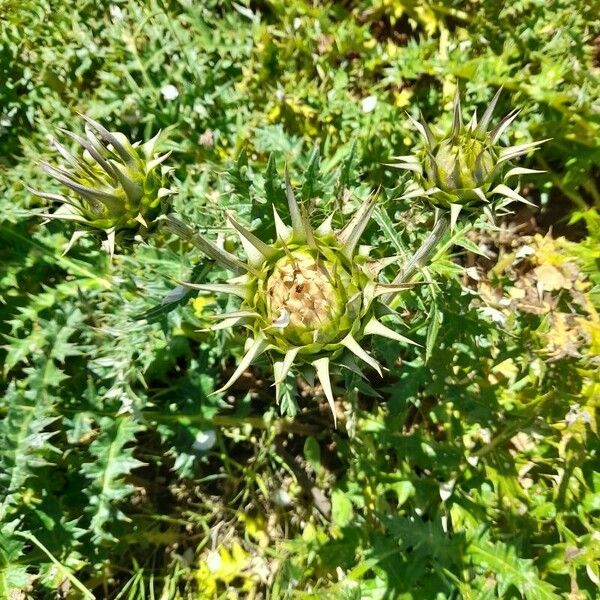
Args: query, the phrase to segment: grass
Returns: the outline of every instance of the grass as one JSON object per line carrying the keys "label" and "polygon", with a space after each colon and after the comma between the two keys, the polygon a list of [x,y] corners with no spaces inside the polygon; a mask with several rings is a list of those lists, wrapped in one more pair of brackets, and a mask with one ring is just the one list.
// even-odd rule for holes
{"label": "grass", "polygon": [[[600,331],[599,108],[598,17],[587,2],[523,0],[502,7],[496,2],[374,0],[334,2],[131,0],[0,1],[0,263],[0,598],[196,599],[201,598],[505,598],[590,600],[598,596],[600,499],[598,423]],[[497,114],[520,108],[511,143],[553,138],[519,164],[547,171],[527,180],[521,192],[535,204],[490,224],[483,221],[446,235],[432,261],[418,273],[422,284],[398,297],[395,306],[406,326],[398,330],[421,345],[410,346],[385,339],[368,347],[387,370],[364,381],[350,375],[335,379],[337,430],[320,387],[298,377],[286,406],[275,406],[270,361],[257,362],[226,394],[211,393],[227,380],[244,349],[241,333],[207,332],[206,314],[225,309],[224,299],[209,295],[172,296],[177,281],[222,274],[190,245],[163,234],[111,260],[90,237],[62,255],[73,228],[39,218],[48,207],[24,187],[60,191],[38,166],[57,159],[47,139],[63,127],[80,131],[80,112],[133,139],[146,139],[163,129],[162,150],[172,150],[177,212],[211,238],[234,244],[223,217],[231,209],[266,239],[273,233],[269,202],[286,212],[281,181],[285,165],[314,222],[332,212],[337,225],[347,222],[360,199],[380,188],[376,217],[361,239],[380,255],[410,257],[433,226],[432,211],[421,200],[401,200],[408,179],[386,166],[391,156],[411,153],[417,138],[404,111],[447,128],[456,85],[461,85],[465,115],[484,108],[499,86],[505,86]],[[398,271],[393,264],[384,273],[391,281]]]}

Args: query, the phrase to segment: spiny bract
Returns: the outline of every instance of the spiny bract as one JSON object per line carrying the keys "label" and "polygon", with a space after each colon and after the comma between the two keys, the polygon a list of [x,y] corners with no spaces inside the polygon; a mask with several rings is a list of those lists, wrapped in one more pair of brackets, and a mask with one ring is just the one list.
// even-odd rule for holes
{"label": "spiny bract", "polygon": [[[389,165],[411,171],[415,174],[415,181],[411,182],[405,191],[404,198],[425,197],[435,208],[450,209],[452,227],[462,209],[482,209],[492,221],[493,217],[491,209],[502,209],[513,201],[531,204],[516,191],[506,184],[510,179],[524,174],[537,173],[542,171],[518,167],[510,168],[510,161],[535,149],[547,140],[536,141],[503,148],[498,143],[501,137],[520,112],[516,109],[510,112],[492,130],[488,129],[501,89],[495,95],[478,123],[475,112],[466,128],[462,121],[459,89],[457,90],[454,101],[452,126],[450,132],[441,135],[435,134],[422,118],[420,123],[407,115],[423,140],[423,144],[416,154],[393,157],[400,162]],[[491,204],[491,196],[499,196],[501,201]]]}
{"label": "spiny bract", "polygon": [[162,164],[171,152],[159,156],[154,150],[159,134],[145,143],[130,143],[123,133],[111,132],[89,117],[83,116],[86,123],[84,137],[63,129],[59,130],[77,142],[83,150],[80,156],[75,156],[55,139],[52,144],[64,160],[64,166],[56,167],[42,162],[43,169],[51,176],[67,187],[73,194],[55,194],[30,190],[35,194],[46,199],[63,203],[54,213],[42,215],[49,218],[73,221],[82,228],[75,231],[65,251],[87,233],[103,231],[107,234],[102,246],[112,255],[117,241],[124,237],[144,236],[155,226],[156,220],[167,208],[169,198],[174,192],[167,187],[171,168]]}
{"label": "spiny bract", "polygon": [[286,191],[292,225],[288,227],[282,220],[273,205],[276,240],[268,246],[229,215],[229,222],[239,236],[248,260],[243,262],[190,229],[170,214],[167,218],[168,228],[197,247],[236,275],[226,283],[185,284],[201,291],[231,294],[241,298],[240,310],[213,316],[220,321],[213,329],[220,329],[238,325],[244,325],[249,333],[245,354],[232,376],[219,391],[227,390],[258,356],[268,351],[273,351],[277,400],[281,397],[283,383],[294,363],[316,373],[335,418],[334,401],[330,377],[332,365],[342,366],[360,374],[355,356],[381,374],[381,367],[358,343],[364,336],[379,335],[403,342],[412,342],[380,322],[380,318],[392,311],[381,301],[410,286],[402,283],[390,284],[378,282],[378,275],[384,267],[396,261],[397,257],[372,261],[357,244],[372,214],[376,200],[374,194],[362,204],[348,224],[338,232],[333,230],[331,216],[314,230],[296,200],[286,172]]}

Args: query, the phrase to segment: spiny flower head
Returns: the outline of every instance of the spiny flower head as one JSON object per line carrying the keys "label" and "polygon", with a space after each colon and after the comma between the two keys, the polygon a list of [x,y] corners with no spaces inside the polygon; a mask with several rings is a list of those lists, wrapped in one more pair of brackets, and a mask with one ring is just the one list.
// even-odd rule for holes
{"label": "spiny flower head", "polygon": [[265,243],[244,227],[230,214],[227,219],[239,236],[247,258],[244,262],[193,231],[170,214],[167,218],[167,227],[197,247],[236,275],[226,283],[185,284],[195,289],[210,292],[221,292],[240,297],[240,310],[213,316],[218,321],[213,330],[243,325],[249,335],[244,356],[232,376],[219,391],[227,390],[257,357],[268,351],[273,355],[277,399],[281,396],[283,383],[294,364],[316,373],[333,412],[333,395],[329,371],[335,366],[342,366],[360,373],[356,358],[372,367],[381,374],[381,367],[359,343],[365,336],[378,335],[399,341],[411,343],[408,339],[382,323],[379,318],[391,312],[382,300],[410,286],[402,283],[388,284],[377,281],[382,268],[397,260],[396,256],[373,261],[357,244],[371,217],[376,201],[374,194],[363,203],[346,226],[338,231],[333,229],[331,216],[313,231],[306,214],[299,208],[286,172],[286,191],[292,226],[286,226],[273,206],[276,238],[272,244]]}
{"label": "spiny flower head", "polygon": [[520,175],[541,172],[536,170],[510,166],[512,160],[536,148],[547,140],[536,141],[507,147],[500,146],[499,141],[504,133],[520,112],[516,109],[510,112],[493,129],[488,129],[501,91],[497,92],[479,122],[474,112],[467,126],[463,125],[458,87],[454,101],[452,126],[449,132],[439,135],[433,132],[423,119],[419,122],[407,115],[422,138],[422,147],[413,155],[394,157],[399,161],[391,166],[411,171],[416,175],[407,188],[403,198],[425,197],[435,208],[450,209],[453,225],[462,209],[483,210],[492,219],[490,207],[494,196],[500,199],[491,206],[499,210],[514,201],[531,204],[516,191],[507,185],[510,179]]}
{"label": "spiny flower head", "polygon": [[61,195],[30,190],[35,194],[48,200],[61,202],[60,208],[44,217],[72,221],[79,226],[71,238],[67,250],[79,239],[90,232],[106,232],[106,239],[103,245],[112,256],[116,241],[124,237],[145,236],[155,225],[157,217],[164,213],[168,205],[168,199],[174,192],[168,188],[169,173],[172,169],[162,164],[171,153],[160,155],[154,151],[159,134],[145,143],[136,142],[132,145],[121,132],[110,132],[99,123],[83,115],[85,122],[85,137],[63,129],[59,130],[77,142],[82,148],[81,154],[75,156],[55,139],[52,144],[63,159],[63,165],[58,166],[42,163],[44,171],[68,188],[69,192]]}

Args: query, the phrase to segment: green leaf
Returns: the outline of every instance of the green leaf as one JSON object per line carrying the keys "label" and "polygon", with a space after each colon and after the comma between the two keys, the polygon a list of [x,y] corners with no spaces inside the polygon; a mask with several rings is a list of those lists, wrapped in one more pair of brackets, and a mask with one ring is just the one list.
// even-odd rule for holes
{"label": "green leaf", "polygon": [[89,505],[86,511],[91,517],[90,527],[95,541],[115,541],[114,536],[106,529],[115,521],[127,519],[117,506],[134,491],[134,487],[123,480],[133,470],[145,464],[133,457],[133,445],[136,440],[135,435],[145,429],[130,417],[124,415],[114,419],[107,417],[100,419],[100,435],[90,446],[89,450],[94,460],[83,464],[81,468],[82,474],[91,481],[85,491],[89,498]]}
{"label": "green leaf", "polygon": [[350,500],[341,490],[334,490],[331,499],[331,514],[333,523],[341,528],[349,525],[353,517],[353,508]]}
{"label": "green leaf", "polygon": [[20,562],[19,560],[23,553],[23,544],[10,535],[8,531],[0,530],[0,598],[13,598],[15,593],[27,588],[31,582],[31,577],[27,571],[27,565]]}
{"label": "green leaf", "polygon": [[[166,315],[179,306],[185,305],[190,299],[198,295],[198,292],[188,286],[178,285],[169,291],[162,300],[160,304],[132,317],[135,320],[145,320],[149,322],[155,322],[160,320]],[[207,272],[207,268],[205,264],[201,263],[194,266],[190,275],[186,280],[192,283],[200,283],[205,277]]]}
{"label": "green leaf", "polygon": [[[373,213],[373,218],[381,228],[387,240],[392,243],[395,249],[402,258],[407,255],[407,248],[386,211],[381,207],[377,206]],[[402,261],[400,257],[399,261],[400,265]]]}
{"label": "green leaf", "polygon": [[351,182],[355,159],[356,159],[357,143],[357,139],[354,137],[350,150],[344,158],[340,166],[338,179],[336,183],[336,189],[335,196],[340,197],[344,189],[349,186]]}
{"label": "green leaf", "polygon": [[431,356],[433,355],[434,349],[438,336],[441,324],[443,319],[443,315],[439,309],[435,299],[434,300],[427,318],[426,350],[426,362],[430,360]]}
{"label": "green leaf", "polygon": [[281,415],[293,418],[298,414],[298,404],[296,399],[297,389],[293,375],[290,372],[283,381],[278,386],[278,398]]}
{"label": "green leaf", "polygon": [[497,582],[499,596],[504,597],[510,586],[515,586],[526,600],[559,600],[561,596],[556,593],[554,586],[540,579],[539,573],[535,567],[533,560],[523,558],[518,555],[514,546],[500,542],[493,542],[486,536],[472,538],[467,549],[467,554],[471,559],[472,563],[494,576]]}
{"label": "green leaf", "polygon": [[264,176],[264,190],[265,198],[269,204],[272,204],[278,206],[283,196],[282,186],[282,182],[277,170],[275,155],[271,153],[268,160]]}
{"label": "green leaf", "polygon": [[386,489],[393,491],[397,496],[398,502],[399,507],[403,505],[415,492],[415,488],[413,484],[409,481],[398,481],[400,482],[395,482],[385,485]]}
{"label": "green leaf", "polygon": [[304,456],[312,468],[316,472],[314,473],[319,473],[321,469],[321,452],[319,444],[315,438],[311,436],[306,438],[304,445]]}
{"label": "green leaf", "polygon": [[304,182],[301,191],[301,196],[304,201],[308,201],[316,196],[319,185],[320,173],[320,154],[318,146],[314,146],[309,156],[308,164],[304,172]]}
{"label": "green leaf", "polygon": [[10,385],[5,395],[8,411],[6,416],[0,424],[0,484],[3,494],[0,503],[0,521],[4,520],[11,505],[15,504],[29,481],[37,477],[36,469],[50,466],[50,458],[56,451],[48,441],[57,433],[47,429],[59,418],[54,412],[55,399],[47,389],[62,379],[51,360],[45,361],[46,369],[39,363],[35,363],[39,370],[33,371],[33,376],[26,380],[30,387],[27,391],[19,391],[14,384]]}

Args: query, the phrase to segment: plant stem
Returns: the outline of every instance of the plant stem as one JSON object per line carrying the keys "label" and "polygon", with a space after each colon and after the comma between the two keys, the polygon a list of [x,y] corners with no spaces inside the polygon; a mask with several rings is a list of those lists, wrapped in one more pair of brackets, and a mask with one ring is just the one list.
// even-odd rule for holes
{"label": "plant stem", "polygon": [[305,423],[301,423],[283,418],[278,418],[271,420],[266,420],[259,417],[239,417],[231,415],[216,415],[210,418],[203,417],[199,415],[166,415],[154,412],[143,411],[142,415],[148,420],[167,421],[186,421],[199,423],[207,427],[237,427],[250,426],[255,429],[274,430],[278,432],[293,433],[301,435],[315,435],[322,431],[322,426]]}
{"label": "plant stem", "polygon": [[[431,256],[437,246],[449,228],[449,213],[446,211],[440,211],[437,216],[437,220],[433,228],[423,243],[415,253],[402,268],[392,283],[396,285],[409,282],[413,277]],[[391,292],[382,297],[383,303],[387,304],[400,292]]]}
{"label": "plant stem", "polygon": [[60,562],[34,535],[28,532],[18,531],[14,534],[28,540],[40,549],[48,557],[58,570],[67,579],[82,593],[84,598],[94,600],[94,596],[73,574],[71,570]]}
{"label": "plant stem", "polygon": [[[146,421],[191,423],[208,428],[212,427],[219,428],[240,427],[249,426],[255,429],[274,430],[278,433],[292,433],[300,435],[317,435],[324,430],[321,425],[294,421],[282,417],[269,420],[258,417],[240,417],[232,415],[218,415],[208,418],[198,414],[191,415],[187,414],[164,414],[157,411],[142,411],[141,414]],[[96,411],[95,415],[116,418],[118,413],[110,411]],[[77,414],[81,409],[75,408],[61,408],[61,414]],[[0,417],[5,417],[8,413],[8,407],[0,407]],[[24,406],[19,406],[25,411],[32,408]]]}
{"label": "plant stem", "polygon": [[406,264],[396,278],[393,283],[399,283],[408,282],[417,271],[425,264],[448,229],[449,227],[449,220],[448,213],[445,211],[439,213],[438,218],[432,230],[421,246],[414,255]]}

